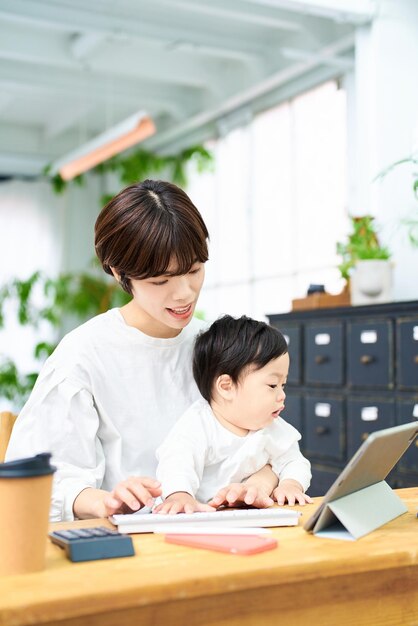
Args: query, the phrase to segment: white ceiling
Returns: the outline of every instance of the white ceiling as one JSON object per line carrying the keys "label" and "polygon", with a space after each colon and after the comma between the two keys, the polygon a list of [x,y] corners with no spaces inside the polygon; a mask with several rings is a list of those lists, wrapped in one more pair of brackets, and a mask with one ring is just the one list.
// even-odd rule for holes
{"label": "white ceiling", "polygon": [[196,133],[219,131],[221,121],[228,123],[243,111],[256,110],[267,102],[290,96],[303,81],[306,85],[343,72],[352,65],[354,34],[355,27],[370,21],[374,4],[368,0],[0,0],[0,175],[36,175],[47,164],[139,110],[146,110],[156,121],[157,134],[146,143],[147,147],[161,150],[192,141]]}

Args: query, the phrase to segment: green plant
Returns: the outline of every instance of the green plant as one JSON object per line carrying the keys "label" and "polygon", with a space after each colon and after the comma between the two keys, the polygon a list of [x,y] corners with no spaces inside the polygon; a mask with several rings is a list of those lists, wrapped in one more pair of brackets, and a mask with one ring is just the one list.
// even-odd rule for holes
{"label": "green plant", "polygon": [[[34,272],[27,280],[13,279],[0,288],[0,328],[4,327],[6,306],[11,306],[16,312],[17,319],[21,325],[41,329],[46,333],[45,322],[48,328],[57,329],[55,333],[58,339],[58,329],[64,319],[79,323],[112,307],[121,306],[130,300],[130,296],[120,288],[116,282],[98,272],[95,260],[87,272],[63,273],[54,279],[38,271]],[[14,403],[16,407],[21,406],[31,391],[39,372],[37,371],[26,374],[21,373],[13,359],[0,354],[0,395]],[[40,337],[33,349],[33,355],[39,363],[39,369],[44,359],[50,355],[55,348],[56,342],[47,341]]]}
{"label": "green plant", "polygon": [[374,223],[374,218],[369,215],[359,217],[351,217],[351,221],[352,231],[348,234],[348,239],[345,243],[337,242],[337,252],[342,258],[342,262],[338,267],[344,279],[349,280],[350,274],[352,269],[358,260],[377,259],[389,259],[391,256],[389,249],[380,245]]}
{"label": "green plant", "polygon": [[[401,222],[407,228],[407,232],[410,243],[414,247],[418,247],[418,216],[411,214],[410,216],[402,219]],[[418,166],[418,153],[415,153],[410,156],[399,160],[393,163],[379,173],[374,180],[382,180],[392,171],[402,165],[410,164],[414,166]],[[412,171],[412,191],[416,200],[418,200],[418,171]]]}
{"label": "green plant", "polygon": [[38,373],[39,372],[34,372],[27,374],[23,374],[19,372],[15,363],[10,359],[2,358],[0,362],[0,397],[5,398],[13,402],[15,407],[21,407],[30,393],[35,383]]}
{"label": "green plant", "polygon": [[[182,187],[187,186],[187,167],[190,163],[194,164],[198,172],[211,170],[214,161],[212,153],[202,145],[194,145],[175,154],[167,155],[161,155],[142,149],[137,150],[125,155],[117,155],[93,168],[91,172],[97,174],[103,174],[108,172],[117,173],[123,186],[151,177],[163,174],[165,178]],[[58,174],[49,178],[55,192],[59,194],[64,192],[69,183]],[[85,185],[85,175],[79,175],[70,182],[79,186]],[[48,165],[43,172],[47,177],[50,173],[51,165]],[[103,204],[115,194],[107,194],[102,200]]]}

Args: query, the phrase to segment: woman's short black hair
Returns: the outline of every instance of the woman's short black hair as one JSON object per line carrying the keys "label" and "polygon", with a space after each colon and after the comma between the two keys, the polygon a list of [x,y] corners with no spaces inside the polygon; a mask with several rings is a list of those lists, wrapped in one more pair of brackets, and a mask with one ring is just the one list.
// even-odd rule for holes
{"label": "woman's short black hair", "polygon": [[187,274],[195,262],[205,263],[208,259],[208,231],[201,215],[188,196],[183,190],[170,182],[158,180],[146,180],[127,187],[118,193],[101,211],[96,221],[95,230],[95,245],[96,253],[105,271],[112,275],[112,268],[118,273],[122,287],[128,292],[132,294],[131,279],[145,279],[166,274],[173,258],[176,262],[175,275]]}
{"label": "woman's short black hair", "polygon": [[229,315],[225,315],[214,322],[209,328],[197,337],[194,348],[193,361],[193,375],[202,396],[209,402],[212,398],[213,386],[217,378],[223,374],[228,374],[236,385],[242,373],[249,365],[259,370],[272,360],[279,357],[288,352],[288,347],[285,339],[281,332],[265,323],[245,316],[236,319]]}

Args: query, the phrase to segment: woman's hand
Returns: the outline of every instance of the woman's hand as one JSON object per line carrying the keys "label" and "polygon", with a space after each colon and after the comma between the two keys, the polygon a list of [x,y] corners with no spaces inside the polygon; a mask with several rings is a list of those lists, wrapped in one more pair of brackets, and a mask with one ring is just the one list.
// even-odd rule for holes
{"label": "woman's hand", "polygon": [[283,479],[273,492],[273,496],[279,505],[283,505],[287,502],[291,506],[295,505],[296,503],[302,505],[313,502],[312,498],[303,492],[302,486],[296,480],[288,479]]}
{"label": "woman's hand", "polygon": [[160,483],[155,479],[147,477],[131,477],[118,483],[114,489],[110,492],[104,490],[89,487],[82,490],[75,499],[73,505],[73,514],[76,519],[103,518],[118,513],[130,513],[139,509],[144,505],[151,506],[154,504],[154,498],[158,497],[161,493]]}
{"label": "woman's hand", "polygon": [[209,505],[198,502],[191,494],[184,492],[176,492],[171,494],[165,499],[163,503],[154,508],[153,513],[164,514],[190,513],[206,511],[207,512],[214,512],[215,508]]}
{"label": "woman's hand", "polygon": [[209,504],[214,507],[218,507],[222,505],[229,506],[236,506],[243,503],[247,505],[251,505],[258,508],[266,508],[273,505],[274,502],[267,491],[262,487],[248,482],[246,483],[232,483],[222,489],[210,500]]}
{"label": "woman's hand", "polygon": [[117,484],[115,488],[110,493],[106,493],[103,499],[103,504],[105,508],[105,516],[121,513],[131,513],[138,510],[144,506],[152,507],[154,503],[155,498],[161,495],[161,487],[158,481],[149,477],[140,477],[132,476]]}

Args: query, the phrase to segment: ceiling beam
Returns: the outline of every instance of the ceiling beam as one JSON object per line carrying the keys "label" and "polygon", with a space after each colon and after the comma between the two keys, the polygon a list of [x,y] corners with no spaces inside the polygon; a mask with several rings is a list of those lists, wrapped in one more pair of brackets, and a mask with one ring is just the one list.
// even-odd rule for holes
{"label": "ceiling beam", "polygon": [[0,174],[14,176],[18,175],[25,176],[38,176],[49,162],[49,158],[38,154],[30,154],[7,152],[2,151],[0,154]]}
{"label": "ceiling beam", "polygon": [[0,93],[0,113],[7,109],[11,102],[13,101],[14,97],[11,93],[7,93],[3,91],[1,92]]}
{"label": "ceiling beam", "polygon": [[81,32],[97,33],[110,37],[127,37],[133,40],[146,39],[167,43],[178,40],[182,40],[214,47],[220,46],[226,49],[247,51],[257,55],[262,53],[262,44],[247,37],[245,33],[240,35],[240,29],[224,34],[219,34],[219,28],[208,29],[208,25],[202,20],[200,28],[196,24],[196,20],[189,24],[184,19],[176,23],[168,18],[168,12],[165,11],[164,19],[156,20],[155,15],[147,21],[146,6],[141,7],[141,13],[133,11],[129,14],[122,14],[117,4],[112,5],[106,4],[98,11],[88,8],[88,3],[74,0],[69,5],[58,4],[53,0],[38,0],[34,2],[28,2],[24,0],[1,0],[0,9],[0,19],[11,22],[24,23],[57,29],[68,33]]}
{"label": "ceiling beam", "polygon": [[[113,75],[115,81],[122,77],[136,81],[149,79],[153,82],[167,82],[173,85],[173,80],[185,87],[194,87],[204,89],[222,87],[220,83],[221,75],[221,60],[204,58],[204,73],[200,64],[196,62],[196,50],[184,48],[175,45],[169,49],[147,43],[128,43],[120,50],[113,41],[105,41],[104,37],[93,33],[73,36],[63,41],[62,35],[53,34],[46,36],[42,31],[12,24],[2,34],[0,41],[0,59],[20,61],[39,66],[54,67],[86,73],[91,77],[97,76],[101,81],[105,75]],[[251,70],[251,59],[247,58],[245,64],[243,56],[235,70],[238,76]],[[102,46],[100,53],[92,59],[87,58],[93,51],[93,45]],[[150,60],[144,64],[138,64],[137,59],[146,57]]]}
{"label": "ceiling beam", "polygon": [[[232,97],[213,109],[204,111],[191,118],[176,128],[167,130],[166,132],[157,134],[146,142],[147,147],[155,150],[162,149],[167,145],[178,140],[181,136],[218,120],[236,110],[245,106],[285,84],[318,67],[318,59],[312,59],[308,61],[302,61],[278,72],[248,89]],[[319,53],[322,59],[321,65],[324,59],[349,51],[354,45],[354,34],[351,34],[323,48]]]}
{"label": "ceiling beam", "polygon": [[354,59],[352,59],[336,56],[325,56],[319,52],[305,50],[296,48],[284,47],[280,47],[280,53],[286,58],[291,60],[312,62],[312,61],[319,65],[322,64],[337,67],[345,71],[351,70],[354,66]]}
{"label": "ceiling beam", "polygon": [[376,12],[376,3],[371,0],[242,0],[245,4],[249,4],[291,11],[296,13],[330,19],[340,22],[348,22],[357,25],[366,23],[372,19]]}
{"label": "ceiling beam", "polygon": [[72,36],[70,44],[71,55],[76,59],[79,60],[85,59],[95,51],[106,39],[105,35],[102,33],[77,33]]}
{"label": "ceiling beam", "polygon": [[285,31],[300,31],[303,27],[297,20],[281,19],[272,15],[263,15],[258,12],[245,10],[241,7],[234,10],[225,8],[225,3],[221,6],[214,4],[214,2],[208,3],[199,3],[194,0],[156,0],[159,5],[164,5],[177,8],[186,12],[206,16],[214,17],[218,19],[235,22],[247,23],[253,26],[258,26]]}
{"label": "ceiling beam", "polygon": [[56,109],[52,115],[48,116],[48,121],[46,126],[44,129],[44,139],[50,139],[55,138],[69,129],[72,128],[82,127],[82,121],[85,117],[96,109],[92,102],[86,103],[78,102],[73,106],[67,107],[64,109]]}
{"label": "ceiling beam", "polygon": [[0,61],[0,83],[5,86],[16,87],[31,93],[48,92],[55,96],[60,96],[70,95],[72,99],[78,94],[80,100],[94,100],[101,99],[108,103],[120,99],[130,101],[135,100],[137,104],[136,109],[141,108],[147,99],[160,104],[161,109],[170,109],[170,103],[174,102],[179,106],[184,107],[185,115],[194,110],[199,110],[204,103],[206,93],[203,89],[147,80],[139,78],[135,80],[125,77],[115,80],[96,74],[68,71],[64,74],[56,68],[44,68],[42,72],[34,72],[33,64],[10,61],[6,63]]}

